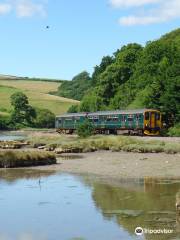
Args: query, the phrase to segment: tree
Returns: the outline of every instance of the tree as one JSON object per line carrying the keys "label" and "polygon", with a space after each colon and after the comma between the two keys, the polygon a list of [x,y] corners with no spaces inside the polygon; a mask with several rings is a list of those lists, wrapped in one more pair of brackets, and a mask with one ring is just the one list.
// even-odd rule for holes
{"label": "tree", "polygon": [[36,117],[36,112],[34,108],[30,105],[29,106],[28,98],[25,94],[21,92],[18,92],[11,95],[11,103],[14,108],[14,110],[11,115],[11,121],[16,124],[17,123],[28,125],[31,125]]}
{"label": "tree", "polygon": [[101,61],[100,65],[99,66],[97,65],[94,67],[94,71],[92,75],[92,84],[95,85],[96,85],[98,81],[99,75],[105,71],[107,67],[113,63],[114,62],[114,58],[110,56],[104,56]]}
{"label": "tree", "polygon": [[11,104],[17,112],[18,111],[23,111],[23,110],[25,111],[26,110],[26,106],[29,104],[27,96],[23,93],[22,92],[18,92],[11,95]]}
{"label": "tree", "polygon": [[77,105],[74,105],[70,106],[67,112],[70,113],[78,113],[79,110],[79,106]]}
{"label": "tree", "polygon": [[50,111],[51,110],[45,109],[38,109],[36,110],[37,114],[35,122],[36,127],[43,128],[54,128],[55,124],[55,114]]}
{"label": "tree", "polygon": [[77,100],[81,100],[82,98],[91,87],[92,86],[92,82],[91,77],[90,77],[88,72],[84,71],[74,77],[72,80],[73,81],[65,81],[59,86],[58,91],[58,95],[68,98],[76,99]]}

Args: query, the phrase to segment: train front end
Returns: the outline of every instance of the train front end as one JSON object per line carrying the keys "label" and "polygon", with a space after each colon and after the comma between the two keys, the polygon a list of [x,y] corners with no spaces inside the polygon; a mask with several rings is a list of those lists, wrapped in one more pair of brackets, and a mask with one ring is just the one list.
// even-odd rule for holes
{"label": "train front end", "polygon": [[155,110],[146,110],[144,113],[144,134],[150,136],[154,136],[152,135],[156,136],[161,134],[160,133],[162,126],[162,116],[160,112],[161,111]]}

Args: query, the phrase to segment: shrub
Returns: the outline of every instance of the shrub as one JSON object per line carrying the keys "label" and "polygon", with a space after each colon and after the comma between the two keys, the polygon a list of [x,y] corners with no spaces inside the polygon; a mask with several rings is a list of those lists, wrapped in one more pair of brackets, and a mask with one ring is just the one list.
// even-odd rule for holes
{"label": "shrub", "polygon": [[84,138],[92,135],[94,130],[93,126],[89,120],[87,118],[83,123],[79,125],[77,129],[77,133],[79,136]]}
{"label": "shrub", "polygon": [[41,128],[54,128],[55,124],[55,117],[54,112],[53,114],[50,110],[46,109],[37,109],[36,112],[37,112],[37,116],[35,122],[35,126]]}
{"label": "shrub", "polygon": [[0,116],[0,130],[8,130],[9,128],[9,123],[10,125],[9,121],[9,118]]}
{"label": "shrub", "polygon": [[180,123],[177,124],[173,127],[170,128],[168,132],[168,135],[171,136],[175,136],[180,137]]}

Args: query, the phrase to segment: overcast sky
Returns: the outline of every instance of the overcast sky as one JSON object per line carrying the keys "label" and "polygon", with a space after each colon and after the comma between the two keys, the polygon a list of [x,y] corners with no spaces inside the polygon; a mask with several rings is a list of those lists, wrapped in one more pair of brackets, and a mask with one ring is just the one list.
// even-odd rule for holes
{"label": "overcast sky", "polygon": [[70,79],[81,71],[86,70],[92,73],[94,66],[100,63],[101,58],[106,55],[111,54],[123,45],[132,42],[136,42],[144,45],[147,41],[156,39],[167,32],[175,29],[180,26],[180,0],[0,0],[0,27],[1,31],[0,38],[0,73],[22,76],[55,78],[64,79]]}

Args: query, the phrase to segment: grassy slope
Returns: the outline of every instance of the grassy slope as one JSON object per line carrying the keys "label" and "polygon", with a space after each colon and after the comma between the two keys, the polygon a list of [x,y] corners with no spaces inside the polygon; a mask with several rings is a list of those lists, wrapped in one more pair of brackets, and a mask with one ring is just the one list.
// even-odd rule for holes
{"label": "grassy slope", "polygon": [[29,80],[0,80],[0,110],[2,113],[6,109],[7,111],[11,110],[10,100],[10,96],[14,93],[20,91],[24,92],[28,97],[31,104],[36,107],[49,109],[56,114],[59,114],[67,111],[68,108],[74,103],[78,103],[78,102],[74,100],[61,97],[55,96],[48,94],[51,91],[56,91],[58,87],[60,84],[56,82],[31,81]]}

